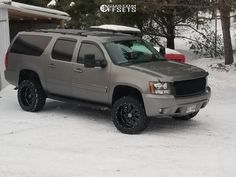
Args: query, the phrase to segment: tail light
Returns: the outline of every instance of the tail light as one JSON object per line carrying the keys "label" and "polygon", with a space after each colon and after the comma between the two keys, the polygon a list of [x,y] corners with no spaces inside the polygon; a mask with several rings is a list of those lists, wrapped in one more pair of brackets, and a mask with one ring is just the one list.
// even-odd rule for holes
{"label": "tail light", "polygon": [[8,69],[9,59],[9,52],[7,52],[5,56],[5,69],[7,70]]}

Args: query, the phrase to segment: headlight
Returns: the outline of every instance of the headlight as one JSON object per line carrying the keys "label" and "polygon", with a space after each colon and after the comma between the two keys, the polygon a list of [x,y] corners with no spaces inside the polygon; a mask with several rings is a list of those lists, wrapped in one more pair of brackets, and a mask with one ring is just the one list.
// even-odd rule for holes
{"label": "headlight", "polygon": [[171,94],[171,90],[170,83],[162,82],[149,82],[150,93],[152,94],[159,95],[167,95]]}

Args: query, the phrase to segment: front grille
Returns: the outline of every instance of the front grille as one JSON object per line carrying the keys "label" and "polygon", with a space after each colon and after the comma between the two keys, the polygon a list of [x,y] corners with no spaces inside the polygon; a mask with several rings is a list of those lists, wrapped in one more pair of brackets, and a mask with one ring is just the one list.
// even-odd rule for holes
{"label": "front grille", "polygon": [[184,81],[180,81],[174,82],[173,86],[175,95],[176,97],[180,97],[194,95],[200,94],[204,92],[205,92],[206,86],[206,78],[201,78],[199,79],[190,80]]}

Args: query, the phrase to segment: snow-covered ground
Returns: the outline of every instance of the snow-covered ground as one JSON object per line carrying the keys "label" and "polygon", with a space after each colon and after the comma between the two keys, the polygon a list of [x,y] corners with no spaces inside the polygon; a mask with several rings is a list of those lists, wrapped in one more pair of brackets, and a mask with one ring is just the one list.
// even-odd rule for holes
{"label": "snow-covered ground", "polygon": [[110,119],[110,114],[109,110],[103,109],[92,109],[83,105],[75,105],[52,101],[48,101],[44,110],[39,113],[29,113],[22,111],[18,105],[16,97],[16,92],[11,85],[0,92],[0,177],[81,177],[114,177],[116,176],[129,177],[133,176],[138,177],[190,177],[230,177],[236,174],[236,93],[236,73],[233,66],[230,72],[225,72],[213,71],[207,66],[211,64],[219,61],[206,59],[202,59],[191,62],[208,70],[210,74],[209,83],[212,88],[212,98],[210,104],[194,119],[188,122],[177,121],[169,118],[156,119],[152,119],[150,126],[146,131],[139,135],[130,136],[122,134],[115,129]]}

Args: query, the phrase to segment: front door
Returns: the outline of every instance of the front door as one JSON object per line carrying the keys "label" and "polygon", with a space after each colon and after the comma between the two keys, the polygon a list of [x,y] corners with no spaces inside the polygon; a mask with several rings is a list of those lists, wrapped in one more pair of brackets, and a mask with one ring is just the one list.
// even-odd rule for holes
{"label": "front door", "polygon": [[56,94],[64,96],[74,96],[72,95],[71,82],[71,72],[73,68],[72,60],[74,51],[76,44],[77,41],[73,39],[63,38],[59,38],[56,42],[52,51],[51,58],[48,62],[46,68],[47,66],[47,72],[46,79],[48,92],[52,94]]}
{"label": "front door", "polygon": [[84,61],[85,55],[94,55],[96,60],[96,63],[100,61],[105,59],[104,55],[101,48],[96,43],[90,42],[82,42],[80,48],[78,56],[77,63],[74,63],[73,66],[72,83],[73,93],[75,97],[80,99],[84,99],[97,102],[106,103],[108,102],[108,97],[109,71],[109,67],[101,68],[103,67],[85,68],[84,65]]}

